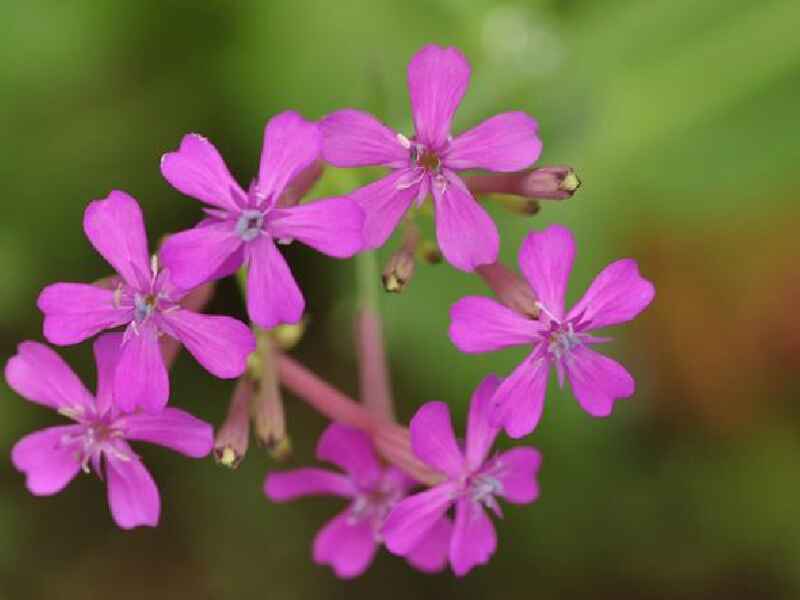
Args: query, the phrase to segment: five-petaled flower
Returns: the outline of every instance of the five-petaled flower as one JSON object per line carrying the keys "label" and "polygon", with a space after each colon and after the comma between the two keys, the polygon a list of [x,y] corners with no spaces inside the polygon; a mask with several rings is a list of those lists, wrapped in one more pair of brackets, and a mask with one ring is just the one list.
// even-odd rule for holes
{"label": "five-petaled flower", "polygon": [[473,394],[469,412],[465,447],[462,453],[453,431],[448,406],[441,402],[431,402],[424,405],[411,420],[410,429],[412,448],[419,459],[446,476],[447,480],[428,490],[408,497],[398,503],[387,518],[383,531],[388,550],[400,555],[408,555],[445,515],[451,506],[455,505],[455,521],[449,547],[449,558],[452,569],[459,576],[464,575],[474,567],[486,563],[495,551],[497,541],[494,526],[486,513],[485,507],[502,517],[497,497],[516,504],[532,503],[540,495],[536,478],[541,462],[541,456],[537,450],[527,447],[518,447],[490,457],[490,450],[500,429],[490,421],[490,401],[500,382],[496,376],[487,376]]}
{"label": "five-petaled flower", "polygon": [[324,159],[338,167],[387,166],[393,171],[387,176],[350,194],[366,210],[365,237],[367,248],[382,246],[413,201],[420,205],[430,193],[433,197],[438,242],[444,256],[455,267],[467,271],[496,260],[499,246],[499,236],[494,223],[472,196],[457,171],[475,169],[503,172],[516,171],[530,166],[539,156],[542,145],[537,135],[538,126],[535,120],[521,112],[501,113],[452,139],[450,132],[452,118],[469,84],[470,66],[459,49],[427,45],[413,57],[408,67],[408,85],[416,135],[408,138],[391,130],[370,114],[351,109],[334,112],[322,120]]}
{"label": "five-petaled flower", "polygon": [[218,151],[207,139],[195,134],[185,135],[178,150],[163,156],[161,164],[162,175],[178,190],[209,205],[205,210],[207,217],[196,227],[168,237],[159,256],[172,272],[176,285],[188,288],[231,274],[243,264],[248,264],[247,305],[250,318],[261,327],[270,328],[282,323],[297,323],[306,307],[302,294],[275,242],[301,241],[321,252],[337,258],[350,257],[363,248],[363,210],[350,198],[329,198],[298,206],[280,206],[277,201],[292,179],[319,158],[321,135],[318,124],[306,121],[295,112],[287,111],[272,118],[266,125],[258,176],[246,194],[233,178]]}
{"label": "five-petaled flower", "polygon": [[50,427],[25,436],[12,449],[12,461],[16,468],[25,474],[28,489],[35,495],[42,496],[57,494],[83,469],[87,474],[91,470],[107,482],[108,499],[113,518],[120,527],[127,529],[139,526],[156,526],[159,520],[160,500],[158,489],[150,474],[127,441],[144,441],[164,446],[190,457],[199,458],[208,455],[212,447],[213,433],[210,425],[181,410],[166,407],[158,416],[145,413],[125,414],[116,406],[113,391],[113,373],[120,357],[121,334],[105,334],[93,343],[98,372],[97,394],[93,397],[64,361],[46,345],[28,341],[20,344],[17,354],[8,361],[5,370],[6,380],[15,391],[28,400],[54,409],[76,422],[71,425]]}
{"label": "five-petaled flower", "polygon": [[541,313],[538,320],[532,320],[486,297],[465,297],[451,308],[450,337],[455,345],[464,352],[477,353],[519,345],[533,345],[533,351],[503,382],[494,399],[494,419],[503,424],[510,437],[521,437],[531,432],[537,425],[542,413],[550,365],[555,365],[560,385],[567,376],[582,408],[594,417],[609,416],[616,398],[631,397],[635,387],[633,379],[620,363],[590,349],[591,345],[606,342],[611,338],[591,336],[593,330],[629,321],[650,304],[655,294],[653,284],[640,276],[637,264],[633,259],[622,259],[608,265],[594,280],[580,301],[565,315],[564,296],[575,253],[575,244],[571,232],[565,227],[554,225],[539,233],[529,233],[519,252],[520,269],[537,297]]}
{"label": "five-petaled flower", "polygon": [[106,329],[126,325],[119,365],[114,378],[114,393],[118,409],[131,412],[138,406],[156,414],[166,405],[169,395],[169,380],[159,341],[161,335],[166,334],[180,341],[209,372],[220,378],[236,378],[244,372],[248,355],[255,349],[255,338],[247,326],[232,317],[203,315],[182,308],[179,302],[189,288],[177,289],[170,271],[158,269],[158,259],[149,259],[146,234],[141,211],[137,201],[123,192],[114,191],[107,198],[90,203],[85,212],[84,230],[92,245],[114,268],[119,275],[108,285],[57,283],[45,288],[39,296],[38,307],[44,314],[44,335],[52,344],[65,345],[78,343]]}
{"label": "five-petaled flower", "polygon": [[[350,505],[320,530],[314,541],[313,556],[315,563],[330,565],[339,577],[350,578],[362,574],[368,567],[382,541],[381,529],[389,512],[417,484],[396,467],[380,465],[368,435],[344,425],[334,423],[328,427],[318,441],[317,458],[335,464],[346,472],[342,474],[316,468],[303,468],[287,472],[267,474],[263,491],[272,501],[286,501],[309,495],[332,495],[350,499]],[[442,515],[405,555],[411,565],[423,571],[430,572],[441,570],[446,565],[448,544],[453,524]]]}

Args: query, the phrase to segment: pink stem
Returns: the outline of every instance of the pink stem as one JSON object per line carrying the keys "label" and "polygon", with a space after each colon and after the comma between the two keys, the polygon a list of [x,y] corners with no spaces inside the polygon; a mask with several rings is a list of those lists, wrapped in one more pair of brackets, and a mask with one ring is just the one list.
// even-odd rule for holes
{"label": "pink stem", "polygon": [[358,313],[357,324],[357,348],[359,360],[360,390],[360,396],[364,405],[377,416],[391,421],[395,420],[387,363],[384,347],[384,342],[380,318],[376,312],[368,306],[364,306]]}

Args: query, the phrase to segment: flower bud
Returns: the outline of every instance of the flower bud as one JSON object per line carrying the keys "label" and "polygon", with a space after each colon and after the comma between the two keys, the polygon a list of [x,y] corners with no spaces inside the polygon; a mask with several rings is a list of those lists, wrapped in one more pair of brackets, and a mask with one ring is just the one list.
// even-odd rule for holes
{"label": "flower bud", "polygon": [[253,394],[253,382],[246,376],[239,379],[229,406],[227,417],[216,433],[214,448],[214,457],[218,463],[230,468],[238,467],[245,455],[249,444],[250,418],[250,405]]}
{"label": "flower bud", "polygon": [[525,280],[498,261],[492,264],[481,265],[477,267],[476,271],[494,293],[500,302],[517,312],[533,319],[538,319],[540,312],[535,295]]}
{"label": "flower bud", "polygon": [[427,240],[426,240],[418,246],[417,254],[421,259],[430,264],[437,264],[441,262],[443,258],[440,250],[437,244]]}
{"label": "flower bud", "polygon": [[568,166],[549,166],[521,172],[502,174],[478,175],[467,178],[467,184],[472,194],[508,194],[525,198],[562,200],[571,197],[579,187],[581,183],[574,169]]}
{"label": "flower bud", "polygon": [[272,340],[279,349],[286,351],[292,349],[299,343],[303,336],[308,325],[308,320],[305,315],[297,324],[286,324],[277,326],[270,331],[270,335]]}
{"label": "flower bud", "polygon": [[252,413],[256,437],[260,445],[267,449],[271,456],[277,460],[282,460],[288,457],[291,451],[291,445],[287,433],[283,402],[274,368],[272,365],[264,369],[252,406]]}
{"label": "flower bud", "polygon": [[386,291],[396,293],[402,292],[414,274],[416,261],[414,254],[403,247],[392,255],[387,263],[382,275],[383,284]]}

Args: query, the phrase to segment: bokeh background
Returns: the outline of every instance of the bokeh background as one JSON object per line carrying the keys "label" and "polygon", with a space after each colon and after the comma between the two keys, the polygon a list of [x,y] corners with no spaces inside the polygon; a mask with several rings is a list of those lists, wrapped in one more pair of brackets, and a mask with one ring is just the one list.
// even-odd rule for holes
{"label": "bokeh background", "polygon": [[[191,130],[211,137],[243,184],[255,174],[265,119],[289,107],[313,119],[342,106],[371,110],[402,131],[410,130],[404,65],[424,43],[458,44],[473,62],[473,82],[454,123],[458,132],[499,111],[524,109],[538,118],[545,149],[540,164],[573,164],[585,183],[573,200],[547,204],[536,217],[521,217],[489,203],[503,237],[502,257],[512,264],[525,232],[557,221],[574,229],[580,246],[569,298],[578,298],[596,272],[615,257],[634,256],[658,289],[655,303],[608,348],[638,379],[635,398],[619,402],[611,419],[592,420],[552,381],[544,419],[529,440],[544,452],[541,499],[531,507],[507,507],[496,557],[466,578],[420,575],[384,552],[361,579],[345,583],[309,560],[312,535],[342,504],[330,498],[270,506],[260,491],[265,471],[280,467],[255,448],[237,472],[155,448],[139,447],[162,489],[162,526],[122,533],[112,524],[101,482],[83,475],[55,498],[32,498],[7,458],[15,440],[59,418],[0,388],[0,600],[91,599],[366,598],[800,598],[800,406],[797,395],[800,346],[798,257],[800,125],[800,4],[793,0],[440,0],[135,2],[3,0],[0,10],[0,203],[0,360],[5,361],[22,339],[41,339],[41,318],[33,301],[48,282],[93,280],[108,270],[85,240],[80,223],[86,203],[118,187],[140,199],[152,242],[199,219],[198,205],[169,187],[158,173],[159,158]],[[487,293],[479,279],[444,266],[423,265],[405,294],[381,297],[398,410],[406,420],[427,399],[449,401],[461,428],[469,393],[486,372],[508,373],[525,349],[478,356],[459,355],[446,336],[448,307],[462,295]],[[290,246],[287,254],[309,299],[311,326],[296,356],[348,392],[357,392],[351,322],[355,300],[354,266]],[[215,381],[184,355],[174,369],[173,402],[215,423],[223,419],[233,383]],[[297,451],[288,466],[308,464],[324,420],[288,395],[289,428]],[[239,293],[232,282],[222,283],[210,310],[242,315]],[[88,344],[62,352],[89,384],[95,377]],[[385,261],[396,239],[379,254]]]}

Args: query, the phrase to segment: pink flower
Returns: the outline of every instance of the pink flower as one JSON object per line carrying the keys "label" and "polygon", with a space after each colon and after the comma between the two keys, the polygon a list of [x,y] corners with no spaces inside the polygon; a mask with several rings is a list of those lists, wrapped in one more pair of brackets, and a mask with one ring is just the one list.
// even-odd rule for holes
{"label": "pink flower", "polygon": [[[303,468],[288,472],[267,474],[264,486],[266,496],[276,502],[287,501],[309,495],[332,495],[350,499],[349,506],[320,530],[314,541],[313,558],[316,563],[330,565],[340,578],[351,578],[360,575],[368,568],[382,540],[381,532],[387,513],[415,486],[415,482],[395,467],[385,467],[380,464],[368,436],[362,432],[334,422],[329,426],[320,438],[317,447],[317,457],[340,467],[346,472],[342,474],[316,468]],[[442,569],[446,563],[447,546],[452,526],[447,518],[440,518],[433,523],[430,529],[407,554],[408,561],[421,571],[432,572]]]}
{"label": "pink flower", "polygon": [[255,349],[255,339],[249,328],[231,317],[202,315],[182,308],[178,303],[187,293],[173,285],[172,274],[158,269],[157,259],[149,260],[146,234],[141,211],[135,199],[121,191],[114,191],[105,199],[91,202],[84,213],[84,230],[92,245],[114,268],[119,276],[112,285],[106,286],[72,283],[58,283],[46,287],[39,296],[38,307],[44,314],[44,335],[52,344],[65,345],[78,343],[106,329],[127,325],[121,344],[120,366],[114,377],[114,394],[117,407],[128,412],[139,406],[151,412],[158,412],[166,405],[169,394],[169,379],[159,344],[159,336],[166,334],[180,341],[209,372],[220,378],[236,378],[244,372],[248,355]]}
{"label": "pink flower", "polygon": [[566,227],[552,225],[540,233],[529,233],[520,250],[519,261],[521,271],[538,299],[537,304],[541,311],[540,320],[532,320],[488,298],[464,297],[451,308],[450,340],[462,351],[473,353],[489,351],[517,345],[533,345],[533,351],[503,382],[494,399],[496,420],[502,423],[510,436],[517,438],[530,433],[541,418],[550,364],[555,366],[561,386],[566,374],[581,407],[593,417],[609,416],[615,399],[631,396],[634,392],[634,380],[619,363],[590,349],[591,345],[611,340],[590,335],[590,331],[631,320],[651,302],[655,293],[653,285],[639,275],[637,263],[630,259],[619,260],[607,266],[594,280],[582,299],[565,315],[564,296],[575,253],[574,237]]}
{"label": "pink flower", "polygon": [[453,432],[449,409],[444,402],[430,402],[421,407],[411,421],[410,428],[412,447],[418,458],[447,477],[446,481],[425,491],[406,498],[397,504],[386,521],[383,532],[388,550],[405,556],[420,543],[446,514],[451,506],[455,506],[455,522],[449,546],[449,561],[454,572],[461,577],[474,567],[486,563],[494,552],[497,544],[495,529],[484,508],[490,508],[497,516],[502,516],[497,497],[516,504],[532,503],[540,495],[536,477],[541,461],[540,453],[532,448],[519,447],[489,458],[489,452],[500,429],[492,424],[489,417],[490,401],[500,382],[496,376],[488,376],[475,391],[471,401],[464,452],[460,449]]}
{"label": "pink flower", "polygon": [[419,206],[431,192],[435,206],[437,238],[443,254],[452,265],[465,271],[496,260],[499,246],[498,232],[493,222],[472,196],[457,171],[475,169],[503,172],[517,171],[531,165],[539,156],[542,144],[537,135],[538,126],[535,120],[521,112],[501,113],[452,139],[450,131],[452,118],[469,84],[470,66],[458,49],[427,45],[414,56],[408,66],[408,83],[416,135],[408,138],[391,130],[371,115],[357,110],[340,110],[322,120],[324,159],[339,167],[384,166],[392,168],[391,174],[350,194],[366,211],[365,236],[368,248],[381,247],[414,200]]}
{"label": "pink flower", "polygon": [[128,529],[140,526],[156,526],[159,520],[160,502],[159,492],[150,474],[129,445],[128,441],[144,441],[168,447],[187,456],[197,458],[206,456],[211,451],[213,433],[210,425],[178,409],[166,408],[159,415],[122,413],[115,404],[113,394],[113,373],[120,357],[120,334],[108,334],[98,338],[94,345],[98,374],[97,394],[93,397],[65,362],[47,346],[31,341],[20,344],[16,355],[9,360],[5,369],[6,380],[15,391],[28,400],[54,409],[73,420],[75,424],[47,428],[25,436],[12,449],[12,460],[15,467],[26,475],[26,484],[31,493],[38,496],[52,495],[61,491],[81,469],[88,473],[91,469],[107,483],[109,504],[114,520],[121,528]]}
{"label": "pink flower", "polygon": [[321,134],[317,125],[290,111],[279,114],[267,122],[258,176],[246,194],[232,177],[216,148],[207,139],[195,134],[185,135],[178,150],[163,156],[161,166],[162,174],[176,189],[209,205],[205,210],[208,217],[194,228],[169,237],[162,248],[161,259],[172,272],[176,285],[189,288],[209,280],[227,276],[244,264],[248,264],[247,305],[250,318],[261,327],[270,328],[280,323],[297,323],[301,317],[306,303],[275,241],[286,243],[296,239],[329,256],[348,258],[363,248],[363,212],[352,200],[345,198],[330,198],[303,205],[284,207],[277,206],[277,200],[292,179],[318,158]]}

